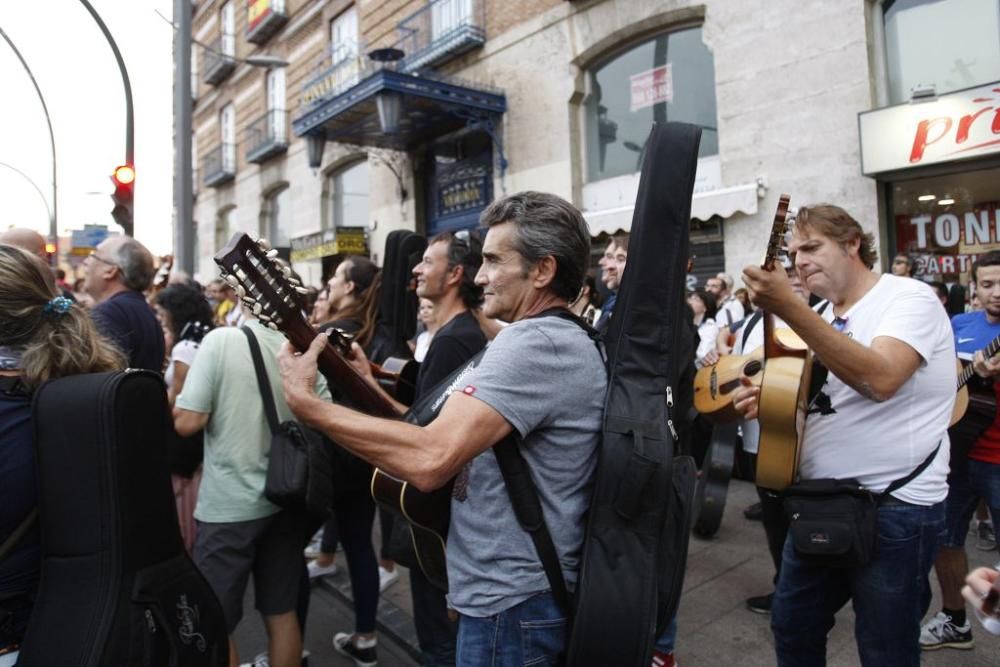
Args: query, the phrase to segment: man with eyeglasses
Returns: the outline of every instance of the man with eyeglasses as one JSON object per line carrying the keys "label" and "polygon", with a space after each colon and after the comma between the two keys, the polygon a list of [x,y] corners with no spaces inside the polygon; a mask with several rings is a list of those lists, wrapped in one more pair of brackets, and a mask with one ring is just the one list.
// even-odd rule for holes
{"label": "man with eyeglasses", "polygon": [[[883,494],[892,482],[913,478],[879,499],[875,555],[862,566],[829,567],[804,558],[789,537],[783,546],[780,577],[771,607],[778,665],[822,664],[825,660],[827,638],[836,614],[850,599],[853,603],[857,646],[862,665],[920,665],[920,621],[931,600],[928,575],[944,523],[949,451],[947,431],[955,395],[954,343],[948,319],[930,287],[918,281],[871,272],[876,258],[873,239],[846,211],[830,204],[800,207],[790,245],[798,274],[808,290],[830,302],[822,315],[794,294],[783,268],[746,267],[742,276],[762,309],[783,319],[813,351],[823,367],[813,370],[818,387],[807,412],[798,469],[799,480],[854,479],[872,493]],[[748,419],[757,418],[759,387],[743,387],[734,394],[735,405]]]}
{"label": "man with eyeglasses", "polygon": [[129,367],[162,372],[165,355],[165,347],[162,329],[153,311],[142,294],[151,284],[155,273],[152,256],[142,244],[130,237],[117,236],[104,240],[85,260],[84,291],[93,298],[96,305],[92,311],[92,317],[99,331],[117,345],[129,358]]}

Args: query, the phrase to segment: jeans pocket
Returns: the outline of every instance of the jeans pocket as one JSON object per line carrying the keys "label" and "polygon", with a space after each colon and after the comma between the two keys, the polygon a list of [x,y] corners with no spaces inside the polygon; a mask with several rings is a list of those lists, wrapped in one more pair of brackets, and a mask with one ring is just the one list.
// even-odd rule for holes
{"label": "jeans pocket", "polygon": [[549,665],[555,666],[561,663],[565,650],[567,629],[565,619],[550,619],[546,620],[521,621],[520,626],[522,638],[522,657],[524,666]]}

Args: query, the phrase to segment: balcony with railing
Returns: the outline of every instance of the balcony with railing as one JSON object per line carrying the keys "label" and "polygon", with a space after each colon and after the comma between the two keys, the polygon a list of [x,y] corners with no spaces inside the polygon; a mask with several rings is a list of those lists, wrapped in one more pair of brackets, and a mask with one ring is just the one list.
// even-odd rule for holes
{"label": "balcony with railing", "polygon": [[394,45],[405,53],[405,57],[401,63],[401,70],[414,71],[427,67],[435,67],[452,58],[483,45],[485,41],[485,0],[431,0],[427,5],[400,22],[397,29],[401,39]]}
{"label": "balcony with railing", "polygon": [[202,171],[205,185],[209,187],[218,187],[234,179],[236,168],[236,148],[234,143],[223,143],[207,154],[203,161]]}
{"label": "balcony with railing", "polygon": [[265,2],[249,3],[248,24],[246,39],[251,43],[262,44],[277,32],[288,20],[285,0],[269,0]]}
{"label": "balcony with railing", "polygon": [[272,109],[248,125],[245,131],[246,159],[252,163],[261,163],[274,156],[286,152],[289,145],[288,138],[287,111],[278,109]]}
{"label": "balcony with railing", "polygon": [[216,85],[222,81],[234,70],[236,62],[235,57],[235,39],[233,35],[221,34],[210,43],[203,53],[203,80],[210,85]]}

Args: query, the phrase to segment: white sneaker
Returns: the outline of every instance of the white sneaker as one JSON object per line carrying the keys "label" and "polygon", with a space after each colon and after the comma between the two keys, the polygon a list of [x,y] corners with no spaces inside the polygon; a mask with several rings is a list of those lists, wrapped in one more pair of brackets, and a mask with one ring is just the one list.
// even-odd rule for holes
{"label": "white sneaker", "polygon": [[398,580],[399,576],[398,569],[387,570],[380,565],[379,568],[379,587],[380,593],[383,592]]}
{"label": "white sneaker", "polygon": [[324,529],[321,527],[312,538],[310,542],[304,550],[304,556],[307,558],[318,558],[321,552],[321,546]]}
{"label": "white sneaker", "polygon": [[922,650],[935,650],[943,648],[950,648],[967,650],[973,648],[974,643],[971,631],[971,625],[967,619],[962,626],[958,626],[953,623],[951,617],[943,612],[939,612],[922,626],[919,642]]}
{"label": "white sneaker", "polygon": [[336,563],[333,562],[328,565],[319,565],[317,559],[309,562],[307,567],[310,580],[320,577],[334,575],[338,573],[339,569]]}

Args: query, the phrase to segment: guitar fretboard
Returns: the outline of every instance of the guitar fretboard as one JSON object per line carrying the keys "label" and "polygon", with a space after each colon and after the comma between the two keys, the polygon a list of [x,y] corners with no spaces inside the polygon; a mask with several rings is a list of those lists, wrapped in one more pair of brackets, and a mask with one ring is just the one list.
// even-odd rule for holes
{"label": "guitar fretboard", "polygon": [[[973,364],[969,363],[958,376],[956,391],[960,390],[971,379],[974,374]],[[989,359],[996,355],[1000,350],[1000,335],[991,341],[982,351],[985,358]]]}

